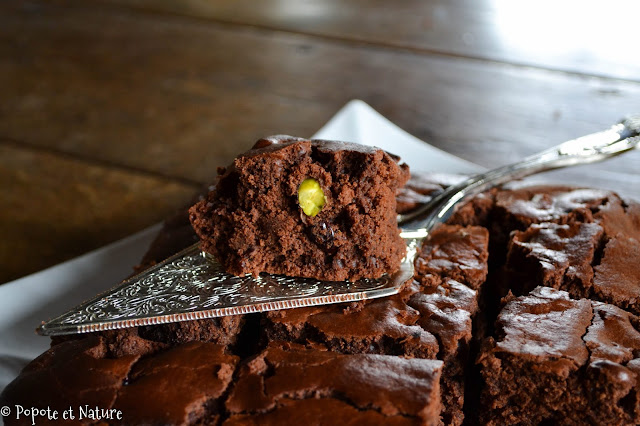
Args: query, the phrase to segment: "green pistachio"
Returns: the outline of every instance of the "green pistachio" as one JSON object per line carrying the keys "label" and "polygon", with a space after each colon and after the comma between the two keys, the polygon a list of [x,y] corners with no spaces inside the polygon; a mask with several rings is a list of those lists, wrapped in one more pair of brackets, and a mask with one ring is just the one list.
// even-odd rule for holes
{"label": "green pistachio", "polygon": [[313,217],[318,214],[326,203],[326,199],[320,186],[319,182],[311,178],[306,178],[300,185],[298,191],[298,201],[304,213],[308,216]]}

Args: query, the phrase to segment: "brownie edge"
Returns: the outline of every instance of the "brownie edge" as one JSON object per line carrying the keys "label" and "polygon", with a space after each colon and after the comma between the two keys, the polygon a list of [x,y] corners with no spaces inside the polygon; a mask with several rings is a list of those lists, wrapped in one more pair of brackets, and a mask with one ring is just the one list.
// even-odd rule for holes
{"label": "brownie edge", "polygon": [[384,355],[362,354],[346,355],[287,342],[272,342],[264,351],[240,368],[237,380],[226,402],[226,407],[230,415],[224,425],[247,424],[281,424],[294,420],[308,419],[308,424],[343,424],[346,420],[353,424],[413,424],[436,425],[440,423],[440,376],[443,362],[435,360],[415,359]]}

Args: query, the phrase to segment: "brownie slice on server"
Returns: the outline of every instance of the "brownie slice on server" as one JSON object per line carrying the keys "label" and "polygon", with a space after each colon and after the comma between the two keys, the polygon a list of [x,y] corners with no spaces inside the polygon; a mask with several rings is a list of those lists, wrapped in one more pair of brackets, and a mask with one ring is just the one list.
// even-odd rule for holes
{"label": "brownie slice on server", "polygon": [[214,255],[227,272],[237,275],[266,273],[315,278],[325,280],[356,280],[362,278],[378,278],[384,274],[397,271],[406,251],[396,220],[396,192],[409,178],[408,166],[400,163],[399,158],[377,148],[346,142],[314,140],[279,135],[258,140],[252,149],[237,157],[231,165],[223,170],[215,189],[190,209],[191,222],[201,240],[201,249]]}
{"label": "brownie slice on server", "polygon": [[639,400],[640,396],[640,334],[634,326],[639,321],[637,317],[612,305],[585,299],[571,299],[567,292],[546,287],[538,287],[526,296],[512,297],[499,314],[496,324],[496,337],[487,339],[477,360],[485,383],[480,403],[484,409],[480,417],[483,424],[538,424],[544,422],[551,424],[638,424],[640,420]]}
{"label": "brownie slice on server", "polygon": [[443,362],[437,360],[413,359],[384,355],[362,354],[340,354],[322,349],[275,341],[253,359],[240,367],[238,376],[226,402],[229,417],[223,425],[311,424],[439,425],[441,420],[440,377]]}
{"label": "brownie slice on server", "polygon": [[348,354],[367,353],[444,360],[441,384],[444,405],[443,420],[445,424],[459,424],[463,421],[464,387],[464,376],[472,333],[472,322],[478,308],[478,292],[487,274],[488,234],[484,228],[443,225],[437,228],[423,246],[416,262],[416,280],[408,285],[400,294],[386,298],[343,305],[333,305],[269,312],[262,317],[265,341],[287,341],[306,344],[318,344],[331,351]]}

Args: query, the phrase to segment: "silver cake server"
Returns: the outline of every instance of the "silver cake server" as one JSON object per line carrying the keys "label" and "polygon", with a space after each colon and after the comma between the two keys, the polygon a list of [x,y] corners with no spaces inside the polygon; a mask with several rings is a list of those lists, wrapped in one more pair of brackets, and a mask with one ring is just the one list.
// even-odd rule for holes
{"label": "silver cake server", "polygon": [[138,275],[124,281],[114,288],[41,325],[36,331],[42,335],[57,335],[88,332],[249,313],[377,298],[396,294],[413,275],[413,262],[421,242],[436,225],[447,220],[460,203],[492,187],[543,171],[600,161],[623,153],[640,146],[640,114],[625,119],[608,130],[578,138],[526,158],[519,162],[476,175],[448,188],[428,203],[408,215],[399,215],[398,220],[402,228],[401,236],[406,241],[407,253],[398,272],[375,279],[365,279],[354,282],[330,282],[311,279],[261,274],[257,276],[238,277],[225,273],[213,257],[202,252],[197,243]]}

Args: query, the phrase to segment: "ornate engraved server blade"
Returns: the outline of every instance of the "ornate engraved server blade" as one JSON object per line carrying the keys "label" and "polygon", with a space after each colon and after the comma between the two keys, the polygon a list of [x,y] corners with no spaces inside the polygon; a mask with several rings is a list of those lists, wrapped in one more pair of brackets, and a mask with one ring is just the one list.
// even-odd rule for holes
{"label": "ornate engraved server blade", "polygon": [[239,277],[225,273],[215,259],[200,250],[196,244],[138,275],[124,281],[114,288],[41,325],[36,331],[42,335],[56,335],[80,333],[240,314],[376,298],[395,294],[412,276],[415,245],[411,244],[399,271],[392,275],[385,275],[378,279],[365,279],[354,282],[334,282],[275,275],[264,275]]}

